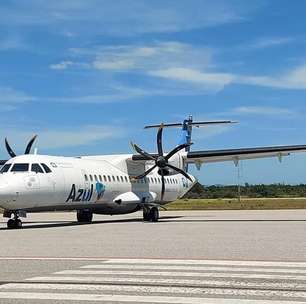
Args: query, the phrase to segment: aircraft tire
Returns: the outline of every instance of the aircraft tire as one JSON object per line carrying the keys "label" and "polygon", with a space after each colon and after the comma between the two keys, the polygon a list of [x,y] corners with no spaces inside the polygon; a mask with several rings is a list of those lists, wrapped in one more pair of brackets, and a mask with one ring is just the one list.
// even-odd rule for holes
{"label": "aircraft tire", "polygon": [[150,209],[149,216],[151,221],[153,222],[157,222],[159,219],[159,211],[157,207],[154,207]]}
{"label": "aircraft tire", "polygon": [[22,221],[19,219],[11,219],[9,220],[8,220],[7,224],[7,228],[10,229],[18,229],[22,228]]}
{"label": "aircraft tire", "polygon": [[148,210],[143,210],[143,220],[146,221],[150,221],[150,212],[146,211]]}
{"label": "aircraft tire", "polygon": [[85,210],[78,210],[77,213],[77,221],[81,223],[84,223],[88,222],[86,223],[92,222],[93,214],[91,211]]}
{"label": "aircraft tire", "polygon": [[15,221],[15,225],[17,229],[23,228],[22,227],[22,221],[20,219],[16,219]]}
{"label": "aircraft tire", "polygon": [[12,229],[16,228],[15,225],[15,220],[13,219],[9,219],[7,223],[7,227],[8,229]]}

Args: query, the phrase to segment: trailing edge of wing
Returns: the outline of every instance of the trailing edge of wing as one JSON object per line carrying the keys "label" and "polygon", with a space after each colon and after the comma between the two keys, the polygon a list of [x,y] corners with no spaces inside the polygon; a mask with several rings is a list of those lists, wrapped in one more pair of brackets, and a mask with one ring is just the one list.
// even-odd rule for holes
{"label": "trailing edge of wing", "polygon": [[277,157],[287,156],[291,153],[306,152],[306,145],[295,145],[293,146],[286,146],[266,147],[250,148],[238,149],[218,150],[198,151],[194,151],[187,153],[186,158],[186,163],[199,163],[218,162],[235,160],[252,159],[260,158]]}

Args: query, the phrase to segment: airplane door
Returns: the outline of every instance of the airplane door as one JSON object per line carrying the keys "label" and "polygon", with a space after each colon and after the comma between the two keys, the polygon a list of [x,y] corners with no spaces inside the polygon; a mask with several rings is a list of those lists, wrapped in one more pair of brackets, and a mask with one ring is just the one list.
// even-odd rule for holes
{"label": "airplane door", "polygon": [[90,188],[90,184],[89,177],[88,173],[84,170],[82,168],[81,172],[82,170],[82,177],[84,181],[84,188],[85,190],[89,190]]}

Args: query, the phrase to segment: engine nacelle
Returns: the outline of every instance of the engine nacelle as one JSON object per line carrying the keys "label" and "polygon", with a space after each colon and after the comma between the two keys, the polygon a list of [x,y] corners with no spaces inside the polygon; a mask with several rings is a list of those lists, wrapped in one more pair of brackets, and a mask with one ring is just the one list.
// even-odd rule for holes
{"label": "engine nacelle", "polygon": [[[184,164],[182,155],[179,153],[177,153],[169,159],[168,163],[173,166],[177,167],[181,169],[184,169]],[[165,176],[169,176],[178,174],[177,171],[174,170],[168,167],[166,167],[166,168],[158,170],[158,174],[162,175],[160,171],[163,170],[163,173]]]}

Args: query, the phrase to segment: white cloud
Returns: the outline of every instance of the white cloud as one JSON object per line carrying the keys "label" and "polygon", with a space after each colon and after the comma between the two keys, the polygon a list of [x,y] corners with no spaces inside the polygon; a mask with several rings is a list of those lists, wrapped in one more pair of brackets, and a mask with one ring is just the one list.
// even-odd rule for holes
{"label": "white cloud", "polygon": [[58,70],[64,70],[68,68],[69,66],[73,65],[73,62],[71,61],[62,61],[62,62],[55,64],[51,64],[50,67],[51,69]]}
{"label": "white cloud", "polygon": [[220,25],[228,23],[244,21],[246,17],[260,6],[257,0],[256,4],[250,3],[240,0],[217,0],[213,1],[203,0],[184,0],[174,2],[170,0],[159,0],[151,1],[141,0],[135,1],[119,0],[115,1],[101,0],[89,0],[85,1],[77,0],[48,1],[40,0],[14,0],[9,3],[2,6],[0,14],[0,24],[7,26],[18,26],[24,29],[30,26],[47,26],[62,32],[82,32],[88,36],[94,33],[98,34],[121,35],[125,36],[153,32],[169,32],[184,31],[193,29]]}
{"label": "white cloud", "polygon": [[28,140],[35,134],[39,135],[35,146],[42,150],[81,146],[94,144],[101,141],[119,138],[123,136],[127,132],[121,127],[116,127],[108,125],[84,125],[76,127],[56,129],[44,129],[32,131],[30,130],[23,130],[15,126],[10,126],[10,128],[1,128],[0,133],[0,138],[8,137],[10,143],[13,148],[20,153],[24,150]]}
{"label": "white cloud", "polygon": [[240,84],[245,84],[268,87],[284,89],[289,89],[306,90],[306,64],[303,64],[290,70],[278,76],[244,76],[238,75],[236,78],[236,82]]}
{"label": "white cloud", "polygon": [[231,111],[236,114],[247,115],[258,115],[262,116],[263,115],[268,116],[283,117],[292,118],[290,117],[295,117],[299,114],[297,112],[291,109],[278,107],[257,106],[243,106],[235,108]]}
{"label": "white cloud", "polygon": [[208,88],[212,90],[218,91],[222,89],[233,81],[233,77],[231,74],[219,73],[207,73],[198,71],[193,69],[183,68],[169,68],[171,69],[152,71],[148,72],[149,75],[163,78],[183,82],[188,82],[202,87],[202,89]]}
{"label": "white cloud", "polygon": [[111,46],[97,48],[96,50],[76,49],[72,50],[73,54],[84,56],[89,56],[92,61],[92,67],[99,70],[110,70],[115,72],[134,71],[140,71],[145,72],[154,69],[169,68],[179,66],[191,67],[196,65],[199,69],[205,67],[210,63],[211,51],[206,48],[195,48],[191,45],[182,43],[168,41],[170,42],[157,42],[150,45],[125,45],[113,47]]}
{"label": "white cloud", "polygon": [[0,104],[2,105],[2,109],[3,111],[3,106],[5,106],[7,110],[12,109],[13,109],[19,104],[36,100],[35,97],[29,95],[21,91],[18,91],[12,88],[8,87],[0,87]]}
{"label": "white cloud", "polygon": [[257,39],[257,40],[251,43],[247,46],[247,48],[254,49],[262,49],[279,46],[284,45],[286,45],[294,41],[296,39],[292,37],[265,37],[263,38]]}

